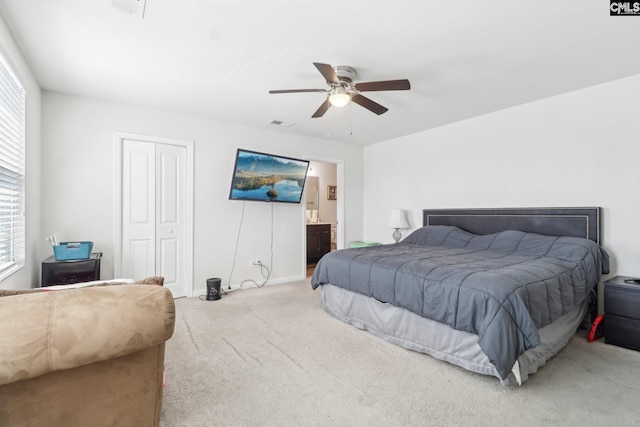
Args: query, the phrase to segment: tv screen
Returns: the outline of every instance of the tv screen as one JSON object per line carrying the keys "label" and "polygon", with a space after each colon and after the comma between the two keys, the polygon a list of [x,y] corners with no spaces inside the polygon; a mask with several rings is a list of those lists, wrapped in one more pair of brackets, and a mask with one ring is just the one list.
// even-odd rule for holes
{"label": "tv screen", "polygon": [[233,200],[244,200],[295,203],[300,203],[309,165],[309,161],[246,150],[238,149],[236,157],[229,198]]}

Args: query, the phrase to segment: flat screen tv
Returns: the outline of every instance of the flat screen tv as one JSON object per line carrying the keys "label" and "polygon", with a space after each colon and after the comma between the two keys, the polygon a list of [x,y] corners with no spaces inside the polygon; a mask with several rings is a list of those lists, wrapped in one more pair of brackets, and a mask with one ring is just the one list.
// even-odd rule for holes
{"label": "flat screen tv", "polygon": [[235,162],[230,192],[229,200],[242,200],[276,202],[293,203],[300,203],[309,165],[309,161],[282,156],[238,149]]}

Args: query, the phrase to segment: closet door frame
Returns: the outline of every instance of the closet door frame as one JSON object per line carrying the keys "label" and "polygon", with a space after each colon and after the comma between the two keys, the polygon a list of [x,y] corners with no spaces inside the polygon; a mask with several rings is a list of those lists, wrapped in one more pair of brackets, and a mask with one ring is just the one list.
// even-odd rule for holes
{"label": "closet door frame", "polygon": [[185,284],[184,289],[187,297],[193,296],[193,267],[194,263],[193,254],[193,236],[194,174],[193,141],[172,139],[168,138],[124,132],[114,132],[114,150],[116,170],[115,172],[114,217],[114,278],[121,278],[122,268],[122,207],[123,146],[124,140],[135,140],[158,144],[164,144],[180,146],[186,148],[186,188],[186,234],[185,239],[186,261]]}

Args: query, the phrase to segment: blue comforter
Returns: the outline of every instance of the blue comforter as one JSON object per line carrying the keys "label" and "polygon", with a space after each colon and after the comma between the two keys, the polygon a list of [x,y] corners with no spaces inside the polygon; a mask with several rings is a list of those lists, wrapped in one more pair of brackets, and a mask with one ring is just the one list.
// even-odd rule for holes
{"label": "blue comforter", "polygon": [[329,283],[406,309],[421,316],[446,324],[455,329],[479,335],[479,345],[494,365],[502,379],[506,379],[519,354],[539,344],[538,329],[552,322],[583,303],[604,272],[608,273],[608,256],[602,248],[591,240],[571,237],[554,237],[516,231],[505,231],[489,235],[476,235],[451,226],[429,226],[416,230],[399,244],[334,251],[324,256],[317,265],[311,280],[314,289],[323,284]]}

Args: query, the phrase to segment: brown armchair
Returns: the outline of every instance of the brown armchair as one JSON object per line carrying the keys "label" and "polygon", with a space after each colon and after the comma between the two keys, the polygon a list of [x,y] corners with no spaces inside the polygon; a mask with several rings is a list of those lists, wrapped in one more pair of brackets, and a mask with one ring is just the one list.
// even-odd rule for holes
{"label": "brown armchair", "polygon": [[169,290],[161,286],[125,284],[117,286],[97,286],[49,292],[42,290],[0,292],[0,425],[21,426],[49,425],[54,426],[158,426],[161,412],[165,342],[172,336],[174,330],[175,310],[173,298]]}

